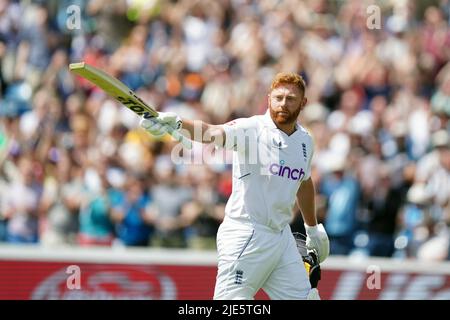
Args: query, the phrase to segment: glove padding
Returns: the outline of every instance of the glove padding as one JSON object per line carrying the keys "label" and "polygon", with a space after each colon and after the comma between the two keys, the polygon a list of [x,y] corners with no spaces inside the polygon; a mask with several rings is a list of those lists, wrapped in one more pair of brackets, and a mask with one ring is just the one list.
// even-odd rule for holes
{"label": "glove padding", "polygon": [[320,266],[317,255],[315,250],[308,250],[308,254],[302,257],[303,262],[306,270],[309,276],[310,286],[311,284],[311,289],[307,296],[307,300],[321,300],[318,289],[317,290],[318,283],[321,278],[321,271]]}
{"label": "glove padding", "polygon": [[177,130],[181,129],[182,125],[182,121],[180,117],[176,113],[172,112],[160,112],[158,117],[150,118],[148,119],[142,118],[140,122],[140,126],[150,133],[156,137],[160,137],[164,135],[169,132],[170,128]]}
{"label": "glove padding", "polygon": [[320,224],[313,226],[309,226],[305,224],[305,228],[307,236],[306,243],[306,247],[310,250],[315,250],[318,255],[319,263],[321,263],[328,257],[329,253],[329,240],[326,232],[322,224]]}
{"label": "glove padding", "polygon": [[317,288],[319,280],[321,280],[321,271],[319,262],[315,250],[309,250],[307,255],[302,257],[303,262],[306,270],[309,276],[310,284],[311,284],[311,288]]}

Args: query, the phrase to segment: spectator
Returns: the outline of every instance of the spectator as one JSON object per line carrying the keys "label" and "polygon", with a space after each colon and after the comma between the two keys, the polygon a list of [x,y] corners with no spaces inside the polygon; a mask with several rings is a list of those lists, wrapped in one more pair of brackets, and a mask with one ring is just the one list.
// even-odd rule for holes
{"label": "spectator", "polygon": [[88,168],[85,173],[84,177],[86,186],[82,197],[79,215],[79,221],[80,227],[77,239],[78,243],[83,246],[96,245],[110,246],[112,244],[114,237],[113,225],[109,213],[110,209],[115,206],[119,199],[120,195],[117,189],[111,188],[104,173],[100,174],[92,168]]}
{"label": "spectator", "polygon": [[137,177],[130,177],[127,181],[123,191],[119,197],[119,199],[115,205],[111,208],[111,218],[115,224],[116,234],[121,243],[126,246],[148,246],[152,235],[153,229],[152,220],[147,217],[145,210],[151,201],[145,191],[144,179]]}
{"label": "spectator", "polygon": [[336,157],[331,164],[330,174],[323,178],[320,187],[321,193],[325,195],[329,201],[325,221],[325,227],[330,239],[330,253],[340,255],[345,255],[349,254],[353,247],[353,237],[357,228],[357,213],[360,197],[360,188],[356,179],[347,172],[343,158]]}
{"label": "spectator", "polygon": [[184,205],[180,217],[180,224],[186,228],[188,247],[196,249],[216,249],[216,237],[219,226],[224,217],[224,205],[227,203],[217,190],[219,186],[216,175],[210,170],[202,170],[203,174],[197,180],[196,191],[193,200]]}
{"label": "spectator", "polygon": [[388,168],[382,167],[380,171],[376,189],[369,199],[366,207],[369,212],[367,227],[368,235],[369,239],[367,247],[369,256],[390,257],[394,254],[394,237],[398,218],[397,215],[404,197],[402,186],[395,186],[391,177],[392,175]]}
{"label": "spectator", "polygon": [[166,156],[160,156],[157,161],[155,171],[157,180],[157,184],[152,190],[152,196],[153,202],[148,208],[147,214],[154,223],[155,229],[154,245],[166,247],[187,247],[187,240],[184,231],[185,225],[181,224],[179,219],[184,205],[193,199],[193,192],[192,188],[186,185],[179,184],[175,169],[170,159]]}
{"label": "spectator", "polygon": [[426,240],[429,235],[429,229],[431,213],[431,198],[423,184],[417,183],[411,187],[407,194],[407,201],[401,213],[401,222],[399,226],[399,233],[395,242],[397,251],[397,254],[404,258],[416,257],[418,249]]}
{"label": "spectator", "polygon": [[41,219],[41,231],[40,229],[41,238],[40,242],[45,245],[76,244],[76,237],[79,227],[79,214],[81,202],[81,196],[84,191],[81,168],[72,161],[67,153],[62,153],[57,155],[55,161],[57,161],[56,170],[54,175],[49,174],[44,184],[43,194],[40,205]]}
{"label": "spectator", "polygon": [[41,188],[35,179],[35,174],[32,161],[25,155],[19,156],[17,171],[15,173],[17,175],[12,182],[5,199],[6,209],[4,214],[8,221],[7,228],[6,241],[12,243],[38,243],[38,206],[41,192]]}

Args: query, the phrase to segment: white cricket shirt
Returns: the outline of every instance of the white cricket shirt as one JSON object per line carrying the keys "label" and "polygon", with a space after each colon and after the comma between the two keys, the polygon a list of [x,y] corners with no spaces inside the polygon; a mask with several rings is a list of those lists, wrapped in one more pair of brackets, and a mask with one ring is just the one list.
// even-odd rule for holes
{"label": "white cricket shirt", "polygon": [[302,181],[309,179],[311,172],[311,161],[313,154],[313,141],[309,133],[300,125],[296,123],[296,131],[289,136],[277,128],[268,111],[263,115],[258,115],[248,118],[243,118],[235,120],[223,125],[226,137],[225,148],[233,149],[233,173],[232,192],[225,209],[225,216],[235,220],[264,225],[277,232],[281,231],[292,220],[292,209],[295,203],[297,191]]}

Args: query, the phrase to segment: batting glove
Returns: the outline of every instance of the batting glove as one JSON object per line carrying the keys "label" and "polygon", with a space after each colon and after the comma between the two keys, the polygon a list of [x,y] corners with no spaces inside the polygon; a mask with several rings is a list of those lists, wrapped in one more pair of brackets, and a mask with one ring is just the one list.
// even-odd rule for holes
{"label": "batting glove", "polygon": [[322,224],[317,225],[313,226],[309,226],[305,224],[305,228],[307,236],[306,243],[307,248],[311,250],[316,250],[319,259],[319,263],[321,263],[328,257],[329,253],[329,240],[326,232]]}
{"label": "batting glove", "polygon": [[308,250],[308,254],[306,256],[302,256],[303,262],[306,270],[309,276],[310,284],[311,284],[311,288],[317,288],[318,286],[318,282],[320,281],[321,277],[321,270],[317,255],[315,250]]}
{"label": "batting glove", "polygon": [[176,113],[170,112],[164,113],[166,112],[160,112],[158,117],[150,118],[146,119],[142,118],[140,122],[140,126],[150,133],[156,137],[160,137],[164,135],[169,132],[170,132],[171,128],[177,130],[181,129],[182,125],[182,121],[180,117]]}

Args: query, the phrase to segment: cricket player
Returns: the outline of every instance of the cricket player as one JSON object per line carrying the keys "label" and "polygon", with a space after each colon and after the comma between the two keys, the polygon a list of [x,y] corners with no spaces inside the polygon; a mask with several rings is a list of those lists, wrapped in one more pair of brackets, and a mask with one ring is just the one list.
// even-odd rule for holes
{"label": "cricket player", "polygon": [[[232,192],[225,209],[225,218],[217,233],[218,270],[214,295],[214,299],[252,299],[259,289],[263,288],[271,299],[306,299],[318,295],[311,288],[308,276],[299,253],[289,225],[292,218],[292,210],[296,201],[301,210],[305,225],[307,237],[306,246],[316,250],[320,262],[324,261],[329,254],[329,239],[321,223],[318,226],[315,210],[315,190],[311,177],[311,161],[313,154],[313,141],[311,136],[296,120],[306,104],[305,83],[301,76],[294,73],[279,73],[273,79],[268,96],[268,111],[263,115],[238,119],[222,125],[213,125],[202,122],[181,119],[174,113],[162,113],[156,118],[148,120],[142,118],[141,126],[151,133],[158,136],[166,133],[165,124],[182,129],[197,141],[204,143],[214,143],[218,146],[233,150],[233,183]],[[200,137],[194,137],[194,125],[200,125],[204,134]]]}

